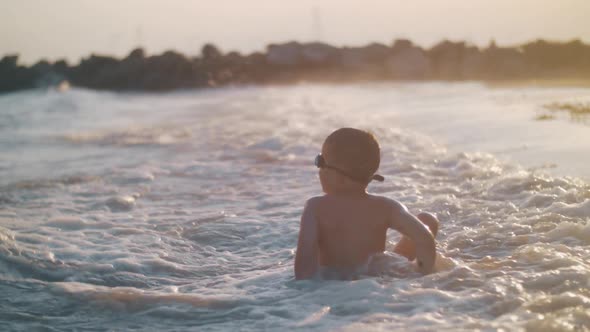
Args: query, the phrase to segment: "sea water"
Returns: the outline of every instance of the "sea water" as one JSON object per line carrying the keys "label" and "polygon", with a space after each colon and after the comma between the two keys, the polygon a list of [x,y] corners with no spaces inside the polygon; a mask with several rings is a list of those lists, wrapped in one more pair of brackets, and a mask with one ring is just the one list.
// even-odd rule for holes
{"label": "sea water", "polygon": [[[377,331],[404,330],[429,331],[440,330],[579,330],[590,327],[590,152],[590,126],[559,117],[552,121],[534,121],[546,103],[589,101],[590,88],[487,87],[476,83],[406,83],[402,84],[302,85],[283,87],[244,87],[156,94],[103,92],[75,89],[63,93],[55,91],[32,91],[0,95],[0,331],[64,330],[221,331],[296,330]],[[368,191],[400,200],[413,212],[428,211],[436,213],[442,223],[437,240],[437,271],[425,277],[415,273],[409,263],[391,252],[382,257],[380,276],[350,281],[295,281],[292,268],[302,207],[307,197],[322,194],[313,162],[325,136],[344,125],[371,130],[381,142],[382,156],[380,171],[387,181],[370,185]],[[386,248],[391,251],[400,235],[390,231]]]}

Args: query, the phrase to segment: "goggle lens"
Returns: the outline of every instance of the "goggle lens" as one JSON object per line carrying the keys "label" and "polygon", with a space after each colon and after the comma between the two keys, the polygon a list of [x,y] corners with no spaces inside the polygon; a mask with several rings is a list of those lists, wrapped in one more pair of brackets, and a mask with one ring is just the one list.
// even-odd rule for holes
{"label": "goggle lens", "polygon": [[325,161],[322,155],[320,154],[318,154],[315,158],[315,159],[314,163],[317,168],[321,168],[325,167]]}
{"label": "goggle lens", "polygon": [[[315,158],[314,163],[317,168],[328,168],[333,169],[350,178],[356,181],[363,182],[363,180],[356,177],[352,176],[341,170],[335,167],[327,165],[324,158],[320,152]],[[384,182],[384,177],[380,175],[376,174],[374,174],[371,178],[371,180],[375,180],[380,182]]]}

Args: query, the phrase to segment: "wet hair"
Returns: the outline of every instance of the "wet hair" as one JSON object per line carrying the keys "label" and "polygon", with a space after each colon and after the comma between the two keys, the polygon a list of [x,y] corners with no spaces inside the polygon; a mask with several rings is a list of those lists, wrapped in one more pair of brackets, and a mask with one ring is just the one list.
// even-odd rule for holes
{"label": "wet hair", "polygon": [[361,179],[367,179],[366,183],[371,182],[371,177],[375,174],[379,167],[380,161],[380,149],[379,144],[373,134],[362,130],[351,128],[340,128],[329,135],[324,142],[323,149],[329,156],[329,163],[345,171],[349,174]]}

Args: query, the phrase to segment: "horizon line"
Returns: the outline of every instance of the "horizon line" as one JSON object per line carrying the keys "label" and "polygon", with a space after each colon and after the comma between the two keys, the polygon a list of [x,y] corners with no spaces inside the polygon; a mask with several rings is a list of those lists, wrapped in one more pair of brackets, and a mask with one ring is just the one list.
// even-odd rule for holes
{"label": "horizon line", "polygon": [[[343,49],[348,48],[360,48],[375,44],[391,47],[397,40],[409,40],[413,45],[425,50],[429,50],[440,44],[445,42],[458,43],[463,43],[469,47],[475,47],[479,49],[485,49],[490,47],[492,43],[501,48],[518,48],[524,45],[539,41],[543,41],[549,43],[562,44],[575,42],[579,42],[585,45],[590,45],[590,40],[585,40],[580,37],[574,37],[567,39],[552,39],[540,37],[517,43],[507,44],[497,43],[495,38],[491,38],[486,45],[482,45],[466,40],[461,40],[450,38],[443,38],[429,46],[425,46],[415,42],[409,38],[397,37],[392,40],[389,44],[376,41],[371,41],[358,45],[338,44],[320,40],[315,40],[301,41],[292,39],[279,42],[270,42],[266,44],[265,49],[247,52],[243,52],[233,49],[224,50],[224,48],[213,42],[206,42],[201,44],[201,49],[207,45],[213,45],[224,54],[227,54],[235,52],[243,56],[267,52],[269,46],[274,45],[282,45],[290,43],[307,44],[320,43]],[[146,56],[154,56],[163,54],[167,52],[175,52],[190,57],[199,56],[200,54],[191,54],[182,51],[177,48],[170,48],[157,52],[148,52],[147,47],[138,45],[130,47],[128,51],[123,55],[119,55],[112,53],[108,53],[91,51],[85,55],[81,55],[75,62],[70,63],[67,56],[61,56],[50,59],[47,57],[39,57],[37,60],[29,62],[21,62],[21,53],[17,52],[8,52],[0,55],[0,59],[11,56],[17,56],[19,60],[20,65],[30,66],[42,62],[54,63],[60,61],[64,61],[70,65],[79,64],[81,61],[94,55],[97,56],[112,57],[117,59],[126,57],[135,50],[140,49],[144,51]]]}

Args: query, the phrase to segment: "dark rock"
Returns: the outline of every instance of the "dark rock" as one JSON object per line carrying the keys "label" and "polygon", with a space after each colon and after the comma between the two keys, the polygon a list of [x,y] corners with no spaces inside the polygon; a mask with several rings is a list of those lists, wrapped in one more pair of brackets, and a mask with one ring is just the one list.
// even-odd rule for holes
{"label": "dark rock", "polygon": [[192,63],[182,54],[172,51],[168,51],[160,56],[154,56],[147,59],[146,67],[149,68],[143,83],[143,88],[149,90],[166,90],[190,87],[194,69]]}
{"label": "dark rock", "polygon": [[53,68],[55,72],[64,76],[66,76],[70,68],[69,67],[68,63],[64,60],[58,60],[53,64]]}
{"label": "dark rock", "polygon": [[519,49],[498,47],[493,44],[482,52],[483,63],[479,71],[482,78],[507,80],[505,79],[519,79],[526,78],[529,71],[529,67],[525,60],[523,52]]}
{"label": "dark rock", "polygon": [[70,74],[70,80],[73,84],[90,88],[99,89],[111,89],[116,90],[120,89],[121,85],[116,72],[119,64],[118,60],[112,57],[96,55],[92,54],[88,59],[83,59],[77,67],[74,67]]}
{"label": "dark rock", "polygon": [[290,66],[294,66],[300,63],[301,57],[301,51],[302,45],[296,42],[291,42],[284,44],[272,44],[267,47],[266,61],[269,65]]}
{"label": "dark rock", "polygon": [[482,70],[484,70],[486,61],[483,53],[476,47],[466,47],[463,53],[462,62],[460,72],[460,76],[464,79],[479,79],[484,77],[482,74]]}
{"label": "dark rock", "polygon": [[34,71],[28,68],[19,66],[18,63],[18,55],[6,55],[0,61],[0,92],[8,92],[34,88],[35,86],[35,75]]}
{"label": "dark rock", "polygon": [[327,44],[318,42],[303,44],[300,49],[300,54],[301,60],[305,63],[315,65],[326,65],[334,63],[338,59],[339,51],[337,48]]}
{"label": "dark rock", "polygon": [[432,70],[430,60],[426,55],[424,50],[414,45],[409,40],[396,40],[386,61],[386,67],[389,71],[390,77],[397,79],[425,79],[431,76],[431,72]]}
{"label": "dark rock", "polygon": [[565,73],[575,76],[590,73],[590,45],[585,45],[579,40],[574,40],[564,43],[548,42],[540,39],[534,42],[525,44],[521,47],[523,59],[529,65],[535,76],[560,76]]}
{"label": "dark rock", "polygon": [[386,60],[388,54],[389,49],[384,46],[383,47],[377,46],[381,44],[372,44],[365,47],[347,48],[341,49],[341,54],[340,61],[343,66],[349,68],[365,68],[369,66],[372,66]]}
{"label": "dark rock", "polygon": [[417,46],[413,45],[413,44],[410,40],[404,39],[396,39],[391,49],[392,54],[393,53],[397,53],[402,51],[405,50],[413,48],[418,48]]}
{"label": "dark rock", "polygon": [[431,61],[434,78],[441,79],[448,79],[455,80],[463,78],[462,64],[466,46],[464,42],[453,42],[446,40],[432,47],[427,53]]}
{"label": "dark rock", "polygon": [[201,54],[202,58],[206,61],[210,61],[219,59],[222,57],[222,53],[215,45],[211,44],[205,44],[201,50]]}
{"label": "dark rock", "polygon": [[125,60],[126,61],[142,61],[145,57],[145,52],[143,48],[137,48],[133,50],[132,50]]}
{"label": "dark rock", "polygon": [[52,64],[42,60],[30,67],[19,66],[17,55],[7,55],[0,60],[0,93],[60,84],[68,81],[77,86],[89,88],[121,91],[132,90],[160,91],[237,84],[254,84],[285,83],[297,81],[338,81],[406,79],[481,80],[543,78],[590,78],[590,47],[579,40],[560,43],[539,40],[516,47],[499,47],[493,40],[485,50],[460,42],[443,41],[427,51],[405,39],[395,41],[391,47],[376,43],[361,47],[349,47],[339,48],[321,42],[305,43],[291,42],[269,45],[265,53],[254,53],[246,56],[234,51],[224,55],[213,43],[204,45],[199,56],[190,58],[173,51],[167,51],[160,55],[147,56],[142,48],[133,49],[123,60],[108,56],[92,55],[71,67],[63,59]]}
{"label": "dark rock", "polygon": [[33,72],[35,84],[36,87],[41,87],[45,88],[58,86],[62,81],[66,80],[64,74],[56,72],[55,67],[46,60],[41,60],[29,69]]}
{"label": "dark rock", "polygon": [[0,68],[16,68],[18,64],[18,55],[5,55],[0,61]]}

